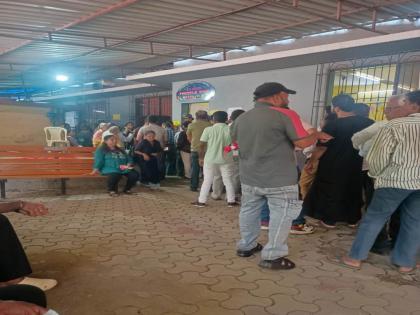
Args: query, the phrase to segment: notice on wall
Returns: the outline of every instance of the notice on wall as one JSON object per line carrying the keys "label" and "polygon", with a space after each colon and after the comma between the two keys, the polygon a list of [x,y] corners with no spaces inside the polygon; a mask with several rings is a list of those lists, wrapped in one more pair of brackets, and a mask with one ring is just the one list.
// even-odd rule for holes
{"label": "notice on wall", "polygon": [[112,120],[116,121],[120,121],[121,119],[121,114],[119,113],[114,114],[112,116]]}

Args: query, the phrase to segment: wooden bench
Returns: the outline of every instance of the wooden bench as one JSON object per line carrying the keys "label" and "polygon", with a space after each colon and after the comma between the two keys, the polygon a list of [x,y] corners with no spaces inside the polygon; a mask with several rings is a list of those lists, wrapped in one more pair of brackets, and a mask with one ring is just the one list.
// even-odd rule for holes
{"label": "wooden bench", "polygon": [[100,178],[100,176],[90,175],[93,167],[93,156],[95,149],[91,147],[68,147],[60,148],[37,146],[0,146],[0,191],[2,200],[6,198],[6,194],[5,187],[7,180],[18,179],[61,179],[61,190],[62,194],[66,194],[66,180],[73,178]]}

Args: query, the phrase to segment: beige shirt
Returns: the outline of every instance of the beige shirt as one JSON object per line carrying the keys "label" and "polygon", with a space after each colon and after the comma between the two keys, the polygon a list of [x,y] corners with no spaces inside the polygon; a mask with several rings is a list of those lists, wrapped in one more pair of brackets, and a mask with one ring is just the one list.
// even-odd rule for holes
{"label": "beige shirt", "polygon": [[211,126],[211,122],[201,120],[197,120],[190,124],[187,131],[187,136],[191,137],[192,138],[191,145],[191,151],[196,152],[200,151],[200,139],[204,131],[204,129]]}

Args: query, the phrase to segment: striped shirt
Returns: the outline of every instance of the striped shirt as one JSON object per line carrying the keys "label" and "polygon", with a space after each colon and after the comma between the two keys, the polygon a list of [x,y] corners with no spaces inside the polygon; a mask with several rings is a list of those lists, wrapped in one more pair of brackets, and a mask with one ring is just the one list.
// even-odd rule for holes
{"label": "striped shirt", "polygon": [[369,165],[369,175],[376,179],[375,184],[375,188],[396,188],[412,190],[420,190],[420,112],[406,117],[392,120],[384,127],[381,130],[376,137],[367,158]]}

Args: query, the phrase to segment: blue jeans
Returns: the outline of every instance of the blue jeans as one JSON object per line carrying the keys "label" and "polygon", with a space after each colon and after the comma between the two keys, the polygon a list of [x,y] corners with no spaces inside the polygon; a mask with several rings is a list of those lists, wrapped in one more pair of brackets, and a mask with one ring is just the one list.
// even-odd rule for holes
{"label": "blue jeans", "polygon": [[270,210],[270,217],[268,241],[261,254],[262,260],[273,260],[287,255],[288,251],[287,240],[292,221],[299,215],[301,208],[301,202],[298,197],[298,186],[296,185],[274,188],[263,188],[250,186],[242,184],[242,204],[239,216],[241,239],[237,245],[238,250],[249,250],[257,246],[257,240],[259,236],[261,224],[261,212],[266,202]]}
{"label": "blue jeans", "polygon": [[380,188],[375,191],[372,201],[367,210],[367,212],[361,222],[355,239],[351,248],[349,256],[354,259],[361,260],[365,260],[368,256],[369,251],[373,245],[378,234],[394,212],[399,208],[401,212],[401,227],[393,250],[391,256],[391,260],[393,264],[403,267],[414,267],[416,264],[416,255],[420,248],[420,190],[411,190],[392,188]]}
{"label": "blue jeans", "polygon": [[[269,222],[270,220],[270,210],[268,204],[268,202],[266,201],[261,212],[261,221],[264,222]],[[294,220],[293,219],[292,225],[299,225],[304,224],[306,223],[305,216],[305,210],[306,209],[302,208],[298,217]]]}

